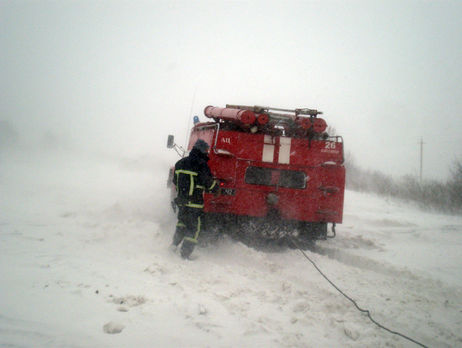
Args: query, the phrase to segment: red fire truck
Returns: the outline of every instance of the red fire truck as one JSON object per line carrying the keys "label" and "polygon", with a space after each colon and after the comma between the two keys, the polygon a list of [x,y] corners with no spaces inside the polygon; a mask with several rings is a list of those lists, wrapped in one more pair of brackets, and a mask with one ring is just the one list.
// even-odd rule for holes
{"label": "red fire truck", "polygon": [[[326,133],[327,125],[323,118],[317,117],[323,112],[306,108],[294,110],[259,106],[228,105],[224,108],[207,106],[203,112],[210,122],[196,123],[192,128],[187,149],[191,149],[198,138],[203,139],[210,145],[209,156],[209,165],[213,174],[220,181],[220,190],[218,194],[204,194],[205,228],[242,236],[246,239],[295,240],[298,247],[310,248],[315,240],[335,236],[335,224],[342,222],[345,180],[343,140],[341,136],[330,136]],[[168,147],[173,148],[183,157],[185,152],[181,147],[174,143],[173,135],[169,135]],[[174,172],[171,168],[168,182],[174,191],[171,181]],[[328,223],[332,223],[332,232],[328,233]]]}

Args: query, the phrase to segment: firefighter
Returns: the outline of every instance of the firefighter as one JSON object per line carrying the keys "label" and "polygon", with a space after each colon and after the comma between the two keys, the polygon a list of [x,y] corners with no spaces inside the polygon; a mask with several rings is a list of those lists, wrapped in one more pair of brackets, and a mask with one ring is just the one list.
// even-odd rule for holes
{"label": "firefighter", "polygon": [[211,192],[216,192],[218,186],[212,175],[209,167],[207,163],[209,159],[207,153],[210,146],[203,140],[199,138],[194,145],[188,156],[181,159],[175,164],[175,170],[173,178],[173,183],[176,187],[177,195],[175,202],[179,208],[178,215],[178,220],[172,244],[174,250],[183,241],[181,248],[181,257],[188,259],[193,251],[198,239],[201,228],[201,219],[203,215],[203,210],[204,204],[203,195],[204,191]]}

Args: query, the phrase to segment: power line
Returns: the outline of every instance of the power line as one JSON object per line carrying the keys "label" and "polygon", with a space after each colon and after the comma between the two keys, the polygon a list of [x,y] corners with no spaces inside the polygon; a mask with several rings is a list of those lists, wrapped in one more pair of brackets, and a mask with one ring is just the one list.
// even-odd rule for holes
{"label": "power line", "polygon": [[419,143],[420,145],[420,184],[422,181],[423,165],[423,146],[424,144],[422,136]]}

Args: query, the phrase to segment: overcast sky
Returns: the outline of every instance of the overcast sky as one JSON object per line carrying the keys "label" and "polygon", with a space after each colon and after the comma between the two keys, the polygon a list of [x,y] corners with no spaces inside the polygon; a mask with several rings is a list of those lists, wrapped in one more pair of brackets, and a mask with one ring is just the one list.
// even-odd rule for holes
{"label": "overcast sky", "polygon": [[229,103],[295,108],[308,107],[323,110],[325,120],[344,136],[346,150],[351,152],[360,166],[396,176],[419,173],[419,140],[424,139],[424,177],[445,180],[453,159],[462,158],[462,1],[183,1],[0,1],[0,120],[9,122],[19,130],[22,137],[39,138],[47,131],[74,146],[116,152],[128,155],[141,154],[166,157],[166,135],[171,132],[183,144],[191,113],[202,116],[205,105],[223,106]]}

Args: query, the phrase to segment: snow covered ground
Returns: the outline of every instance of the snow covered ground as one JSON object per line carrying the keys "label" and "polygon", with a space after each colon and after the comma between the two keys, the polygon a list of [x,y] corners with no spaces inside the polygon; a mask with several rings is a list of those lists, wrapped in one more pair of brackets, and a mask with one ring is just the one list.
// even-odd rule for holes
{"label": "snow covered ground", "polygon": [[[176,221],[169,205],[166,185],[168,160],[145,157],[129,160],[79,153],[3,152],[0,156],[0,346],[5,347],[388,347],[412,347],[416,345],[376,327],[328,284],[299,251],[287,249],[268,251],[256,250],[224,237],[217,245],[195,249],[196,261],[185,261],[168,249]],[[432,347],[462,347],[462,218],[425,212],[402,202],[354,192],[346,192],[344,224],[337,226],[337,238],[319,243],[319,253],[307,253],[334,282],[384,325]]]}

